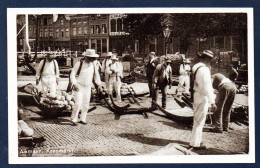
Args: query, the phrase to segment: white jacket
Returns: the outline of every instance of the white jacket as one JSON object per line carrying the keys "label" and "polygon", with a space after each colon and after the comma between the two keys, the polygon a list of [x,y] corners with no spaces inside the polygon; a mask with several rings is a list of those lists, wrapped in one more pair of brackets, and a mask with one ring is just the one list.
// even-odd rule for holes
{"label": "white jacket", "polygon": [[112,61],[111,59],[105,59],[102,61],[101,72],[103,72],[104,73],[109,65],[110,63],[111,65]]}
{"label": "white jacket", "polygon": [[179,71],[180,75],[188,75],[187,71],[190,71],[191,69],[191,67],[187,64],[186,63],[184,67],[182,63],[180,66],[180,70]]}
{"label": "white jacket", "polygon": [[[209,101],[211,104],[215,103],[215,98],[213,89],[211,80],[211,76],[210,69],[203,63],[199,62],[193,66],[192,71],[193,73],[199,68],[197,72],[196,75],[194,83],[194,92],[199,92],[201,96],[205,96],[208,97]],[[204,66],[200,68],[199,67],[201,66]]]}
{"label": "white jacket", "polygon": [[80,61],[78,61],[73,68],[70,75],[72,84],[80,84],[84,86],[91,85],[93,84],[93,77],[96,84],[99,85],[101,84],[101,81],[99,73],[97,68],[95,67],[94,69],[94,63],[90,62],[91,63],[86,63],[84,60],[83,62],[81,70],[79,75],[77,78],[76,75],[77,73],[80,65]]}
{"label": "white jacket", "polygon": [[[41,76],[44,77],[56,76],[56,78],[59,78],[59,68],[58,64],[56,60],[53,60],[49,62],[47,59]],[[37,80],[40,76],[40,72],[42,68],[44,62],[44,58],[43,60],[41,60],[37,68],[36,73],[36,78]],[[56,75],[55,72],[55,67],[53,66],[56,66]]]}

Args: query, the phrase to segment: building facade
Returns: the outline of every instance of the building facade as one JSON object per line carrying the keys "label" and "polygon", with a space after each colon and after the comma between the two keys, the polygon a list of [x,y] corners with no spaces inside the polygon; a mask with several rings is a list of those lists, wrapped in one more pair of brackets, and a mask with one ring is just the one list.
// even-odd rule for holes
{"label": "building facade", "polygon": [[[60,50],[64,49],[74,51],[82,52],[89,48],[94,49],[100,54],[112,51],[120,56],[132,53],[144,56],[153,51],[157,53],[157,55],[164,55],[167,47],[167,53],[172,54],[179,52],[187,56],[185,57],[196,58],[198,52],[207,49],[213,50],[222,62],[226,62],[226,60],[238,60],[243,62],[247,62],[247,33],[246,27],[239,26],[235,27],[231,26],[232,30],[226,30],[230,33],[221,34],[217,32],[213,32],[205,37],[195,37],[189,40],[189,45],[182,41],[182,40],[172,32],[166,43],[163,34],[159,35],[152,35],[145,37],[145,40],[137,39],[132,39],[127,31],[124,21],[127,15],[121,14],[93,14],[61,15],[29,15],[29,42],[32,51],[35,51],[37,46],[37,51],[48,50]],[[23,28],[25,21],[24,15],[17,15],[17,42],[17,51],[23,51],[24,39],[24,30]],[[223,56],[223,52],[229,52],[231,56]],[[38,42],[36,46],[36,36],[38,31]],[[183,47],[187,47],[184,50]]]}
{"label": "building facade", "polygon": [[94,49],[95,49],[98,54],[106,53],[109,52],[109,28],[108,30],[109,22],[109,15],[103,14],[91,14],[93,15],[89,15],[89,47],[87,48]]}
{"label": "building facade", "polygon": [[89,48],[89,15],[75,15],[70,17],[70,40],[71,40],[70,44],[70,48],[73,52],[74,51],[82,52],[88,48]]}
{"label": "building facade", "polygon": [[65,15],[62,14],[61,16],[60,14],[57,16],[52,16],[54,17],[53,22],[53,29],[49,30],[49,35],[53,40],[53,45],[51,46],[51,50],[70,50],[70,18]]}

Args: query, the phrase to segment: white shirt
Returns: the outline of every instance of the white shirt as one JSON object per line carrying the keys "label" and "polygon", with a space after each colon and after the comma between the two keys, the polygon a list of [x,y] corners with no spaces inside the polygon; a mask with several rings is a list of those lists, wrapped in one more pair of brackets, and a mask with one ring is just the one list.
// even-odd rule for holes
{"label": "white shirt", "polygon": [[[72,84],[77,84],[77,83],[84,86],[92,85],[93,83],[93,78],[94,76],[95,83],[98,85],[102,84],[101,83],[101,81],[99,73],[97,68],[94,69],[94,64],[90,62],[91,63],[85,63],[87,62],[83,61],[80,73],[78,77],[76,77],[80,64],[80,61],[78,61],[73,68],[70,75]],[[93,74],[95,73],[95,75]],[[94,71],[95,69],[95,72]]]}
{"label": "white shirt", "polygon": [[191,67],[187,64],[184,65],[184,67],[182,63],[180,66],[180,70],[179,71],[180,75],[187,75],[188,73],[186,72],[191,70]]}
{"label": "white shirt", "polygon": [[[106,70],[109,65],[110,63],[111,65],[112,61],[111,59],[104,59],[102,63],[101,72],[105,72]],[[106,61],[106,66],[105,64]]]}
{"label": "white shirt", "polygon": [[[41,76],[43,77],[47,77],[56,76],[56,78],[59,78],[59,68],[58,64],[56,60],[53,60],[49,62],[50,61],[46,60],[44,68]],[[43,60],[41,60],[37,68],[36,73],[36,78],[37,80],[40,76],[40,72],[42,68],[44,62],[44,58]],[[56,66],[56,75],[55,72],[55,67],[53,66]]]}
{"label": "white shirt", "polygon": [[194,90],[195,92],[199,92],[201,95],[206,96],[208,97],[209,101],[211,104],[215,103],[215,98],[213,89],[211,81],[211,76],[210,69],[203,63],[199,62],[193,66],[192,70],[193,74],[197,69],[198,67],[202,66],[204,67],[199,68],[196,74],[195,80],[194,83]]}

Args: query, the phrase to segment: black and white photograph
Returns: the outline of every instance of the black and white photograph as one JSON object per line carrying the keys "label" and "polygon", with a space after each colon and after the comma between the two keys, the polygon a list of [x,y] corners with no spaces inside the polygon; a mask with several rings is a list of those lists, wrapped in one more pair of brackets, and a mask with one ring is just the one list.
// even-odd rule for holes
{"label": "black and white photograph", "polygon": [[9,162],[33,164],[40,163],[249,163],[255,161],[254,95],[253,8],[115,8],[74,8],[8,8],[8,97],[9,151]]}

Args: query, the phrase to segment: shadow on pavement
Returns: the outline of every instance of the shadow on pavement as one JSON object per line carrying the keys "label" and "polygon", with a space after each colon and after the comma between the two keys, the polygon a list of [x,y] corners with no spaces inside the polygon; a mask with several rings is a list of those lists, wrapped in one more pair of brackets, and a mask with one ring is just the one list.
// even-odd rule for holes
{"label": "shadow on pavement", "polygon": [[176,129],[187,130],[191,130],[192,129],[192,125],[188,124],[186,124],[179,122],[171,121],[173,122],[161,121],[157,121],[165,125],[172,127]]}
{"label": "shadow on pavement", "polygon": [[145,144],[159,146],[165,146],[169,144],[170,143],[176,143],[184,145],[188,145],[188,142],[185,142],[177,140],[171,140],[159,138],[155,138],[143,136],[142,134],[120,134],[118,135],[122,138],[126,138],[132,141],[134,141]]}
{"label": "shadow on pavement", "polygon": [[[142,134],[120,134],[118,135],[122,138],[126,138],[132,141],[138,142],[144,144],[152,145],[157,146],[165,146],[171,143],[176,143],[188,149],[189,145],[189,142],[186,142],[178,140],[172,140],[159,138],[147,137]],[[236,154],[234,153],[229,151],[221,150],[223,149],[212,148],[208,148],[205,150],[197,150],[191,149],[191,151],[196,153],[200,155],[214,155],[227,154],[225,155],[232,154]]]}
{"label": "shadow on pavement", "polygon": [[73,125],[71,121],[68,119],[62,118],[52,119],[48,119],[40,117],[31,117],[30,120],[43,123],[46,124],[51,124],[66,125]]}

